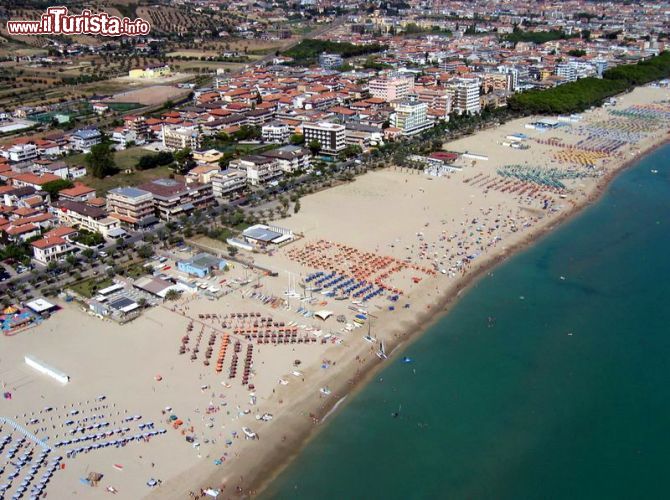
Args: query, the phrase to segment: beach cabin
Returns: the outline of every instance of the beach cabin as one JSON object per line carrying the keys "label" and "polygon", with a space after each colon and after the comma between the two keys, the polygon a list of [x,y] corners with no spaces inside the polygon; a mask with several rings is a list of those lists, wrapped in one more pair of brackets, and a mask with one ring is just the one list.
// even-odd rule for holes
{"label": "beach cabin", "polygon": [[48,316],[52,312],[56,311],[59,307],[53,304],[42,298],[38,298],[30,302],[26,303],[26,307],[28,307],[33,312],[42,316]]}
{"label": "beach cabin", "polygon": [[225,260],[207,253],[200,253],[190,259],[176,262],[178,270],[197,277],[203,278],[211,274],[215,270],[225,270],[227,263]]}

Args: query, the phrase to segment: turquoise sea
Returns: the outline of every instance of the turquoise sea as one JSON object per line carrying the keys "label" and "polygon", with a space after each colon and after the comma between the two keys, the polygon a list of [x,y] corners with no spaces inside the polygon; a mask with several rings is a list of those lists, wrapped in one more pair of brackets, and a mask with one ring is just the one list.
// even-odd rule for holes
{"label": "turquoise sea", "polygon": [[[670,146],[665,146],[616,178],[602,199],[566,225],[492,271],[467,292],[451,311],[404,351],[338,411],[263,496],[269,499],[409,499],[413,498],[576,499],[670,498]],[[402,363],[402,356],[411,357],[412,363]]]}

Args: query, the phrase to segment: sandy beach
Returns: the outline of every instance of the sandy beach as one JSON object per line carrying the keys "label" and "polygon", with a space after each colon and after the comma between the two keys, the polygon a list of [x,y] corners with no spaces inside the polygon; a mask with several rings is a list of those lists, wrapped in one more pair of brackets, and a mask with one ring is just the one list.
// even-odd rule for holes
{"label": "sandy beach", "polygon": [[[82,445],[70,443],[54,448],[50,456],[63,455],[62,464],[48,484],[48,494],[56,497],[103,498],[112,486],[121,498],[190,498],[208,488],[221,489],[221,498],[255,495],[279,472],[322,425],[332,408],[385,364],[396,360],[399,347],[426,329],[476,277],[570,217],[594,200],[618,171],[667,140],[670,123],[670,90],[646,86],[620,97],[616,105],[600,108],[541,129],[525,127],[539,117],[518,119],[444,145],[445,150],[462,153],[452,174],[439,177],[397,167],[368,173],[349,183],[302,198],[300,212],[275,223],[301,234],[301,238],[269,254],[252,254],[255,263],[277,272],[276,278],[235,266],[223,276],[236,283],[225,296],[213,301],[195,294],[155,307],[125,326],[98,319],[72,303],[58,302],[62,309],[36,327],[3,340],[0,380],[12,399],[3,399],[0,415],[11,419],[50,445],[77,437],[103,433],[100,429],[71,432],[103,421],[105,432],[120,429],[116,434],[92,438],[88,444],[141,435],[138,439],[74,453]],[[23,360],[26,355],[36,356],[71,377],[63,386],[29,368]],[[349,281],[360,291],[366,281],[371,288],[354,299],[338,300],[321,292]],[[283,343],[263,342],[258,335],[263,332],[297,340]],[[203,355],[209,346],[221,357],[221,372]],[[95,488],[79,481],[93,471],[104,475]],[[5,423],[0,435],[20,436]],[[320,310],[332,313],[325,321],[313,315]],[[382,341],[389,359],[377,356]],[[186,334],[187,351],[178,354]]]}

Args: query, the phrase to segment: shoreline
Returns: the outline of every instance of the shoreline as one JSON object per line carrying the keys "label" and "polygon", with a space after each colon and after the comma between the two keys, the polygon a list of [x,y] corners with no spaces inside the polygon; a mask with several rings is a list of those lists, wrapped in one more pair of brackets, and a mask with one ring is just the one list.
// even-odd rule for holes
{"label": "shoreline", "polygon": [[[529,232],[523,239],[506,248],[500,253],[491,255],[469,270],[454,286],[432,303],[428,311],[421,311],[409,325],[402,325],[403,334],[388,341],[390,352],[387,362],[396,359],[398,354],[421,337],[435,324],[444,317],[457,302],[463,292],[475,285],[484,274],[540,241],[541,239],[578,216],[586,209],[600,200],[612,182],[617,176],[657,150],[670,143],[670,136],[667,132],[660,141],[651,145],[600,178],[594,190],[582,201],[577,203],[555,218]],[[318,422],[300,432],[290,441],[282,442],[282,448],[288,448],[289,454],[283,455],[276,449],[273,457],[269,457],[253,469],[241,483],[237,492],[225,492],[229,497],[244,498],[261,495],[324,427],[320,425],[335,414],[361,390],[365,387],[375,375],[384,368],[385,363],[375,357],[362,366],[356,375],[344,384],[340,383],[333,388],[333,393],[338,396],[331,404],[327,404],[315,412]]]}

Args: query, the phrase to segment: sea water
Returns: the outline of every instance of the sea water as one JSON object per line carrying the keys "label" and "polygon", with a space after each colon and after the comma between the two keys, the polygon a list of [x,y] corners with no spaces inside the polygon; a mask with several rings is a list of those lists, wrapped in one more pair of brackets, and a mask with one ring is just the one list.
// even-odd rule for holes
{"label": "sea water", "polygon": [[[477,282],[451,311],[404,351],[387,362],[388,366],[329,419],[325,427],[266,491],[264,498],[320,499],[493,498],[497,499],[670,498],[669,456],[670,452],[670,148],[666,145],[618,176],[595,205],[527,250],[510,259]],[[403,355],[413,360],[404,364]]]}

